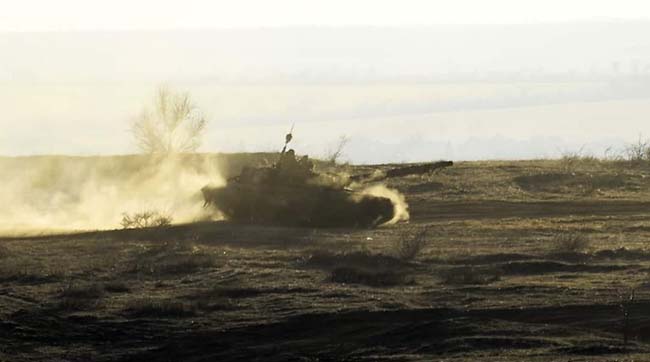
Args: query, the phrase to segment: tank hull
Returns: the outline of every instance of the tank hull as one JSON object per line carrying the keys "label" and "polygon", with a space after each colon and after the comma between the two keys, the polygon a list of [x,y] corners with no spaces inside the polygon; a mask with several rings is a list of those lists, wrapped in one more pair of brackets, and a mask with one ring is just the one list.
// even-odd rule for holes
{"label": "tank hull", "polygon": [[207,205],[217,208],[229,220],[242,223],[313,227],[374,227],[390,221],[395,215],[394,205],[391,200],[387,198],[361,194],[344,190],[312,185],[303,185],[298,188],[294,185],[232,183],[222,187],[205,187],[202,191]]}

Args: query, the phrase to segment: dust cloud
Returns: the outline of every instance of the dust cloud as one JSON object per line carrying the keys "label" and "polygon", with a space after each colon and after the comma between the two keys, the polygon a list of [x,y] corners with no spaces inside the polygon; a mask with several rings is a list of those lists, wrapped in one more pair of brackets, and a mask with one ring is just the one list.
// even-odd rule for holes
{"label": "dust cloud", "polygon": [[131,214],[146,211],[155,211],[170,216],[174,224],[214,218],[212,211],[203,208],[200,189],[207,184],[224,184],[215,159],[210,155],[190,154],[157,158],[150,156],[75,157],[47,156],[0,158],[0,180],[3,186],[0,190],[0,233],[13,234],[70,230],[118,229],[124,213]]}
{"label": "dust cloud", "polygon": [[390,225],[402,221],[407,221],[411,218],[408,209],[408,205],[403,194],[396,190],[389,188],[383,183],[376,183],[386,175],[380,170],[374,170],[368,177],[364,178],[365,182],[372,183],[368,185],[358,181],[351,181],[351,175],[349,173],[341,171],[319,173],[317,177],[311,182],[324,187],[332,187],[336,189],[341,189],[346,188],[357,191],[361,195],[367,195],[386,198],[390,200],[393,205],[394,211],[394,217],[384,225]]}
{"label": "dust cloud", "polygon": [[408,209],[408,205],[403,194],[393,189],[391,189],[381,184],[370,186],[362,190],[362,194],[364,194],[379,197],[384,197],[390,199],[394,208],[394,217],[385,224],[394,224],[400,221],[405,221],[409,220],[410,216]]}

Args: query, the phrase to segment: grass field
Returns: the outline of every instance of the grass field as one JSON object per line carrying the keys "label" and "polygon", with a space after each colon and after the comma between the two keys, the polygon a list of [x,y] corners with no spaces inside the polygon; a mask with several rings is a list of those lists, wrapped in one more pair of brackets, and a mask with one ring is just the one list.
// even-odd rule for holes
{"label": "grass field", "polygon": [[[623,162],[568,160],[465,162],[431,175],[405,177],[388,181],[388,186],[402,191],[409,205],[411,221],[373,229],[316,229],[237,225],[222,221],[177,225],[167,229],[114,230],[38,236],[8,236],[0,239],[0,361],[231,361],[240,360],[289,361],[436,361],[643,361],[650,352],[650,248],[650,168]],[[348,166],[348,171],[359,173],[388,166]]]}

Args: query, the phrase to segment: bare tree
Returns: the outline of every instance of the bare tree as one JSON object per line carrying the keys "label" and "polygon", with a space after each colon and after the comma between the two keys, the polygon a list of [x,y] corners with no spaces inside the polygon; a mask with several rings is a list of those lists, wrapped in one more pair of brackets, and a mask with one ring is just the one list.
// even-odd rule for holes
{"label": "bare tree", "polygon": [[131,129],[138,147],[142,152],[152,154],[167,154],[193,152],[200,146],[207,123],[205,118],[192,102],[188,93],[172,91],[165,87],[160,87],[154,100],[152,109],[145,108],[141,114],[133,121]]}

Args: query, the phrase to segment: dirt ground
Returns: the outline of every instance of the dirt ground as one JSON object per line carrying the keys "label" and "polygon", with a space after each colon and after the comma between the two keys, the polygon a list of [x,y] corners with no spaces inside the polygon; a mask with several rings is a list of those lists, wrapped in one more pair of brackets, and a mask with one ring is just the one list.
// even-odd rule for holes
{"label": "dirt ground", "polygon": [[[558,161],[478,162],[461,163],[432,175],[410,176],[388,181],[388,185],[403,192],[409,205],[411,221],[372,229],[316,229],[237,225],[226,221],[175,226],[167,229],[102,231],[70,234],[0,238],[0,361],[362,361],[650,361],[650,168],[621,162],[564,159]],[[359,173],[386,166],[348,167],[348,171]]]}

